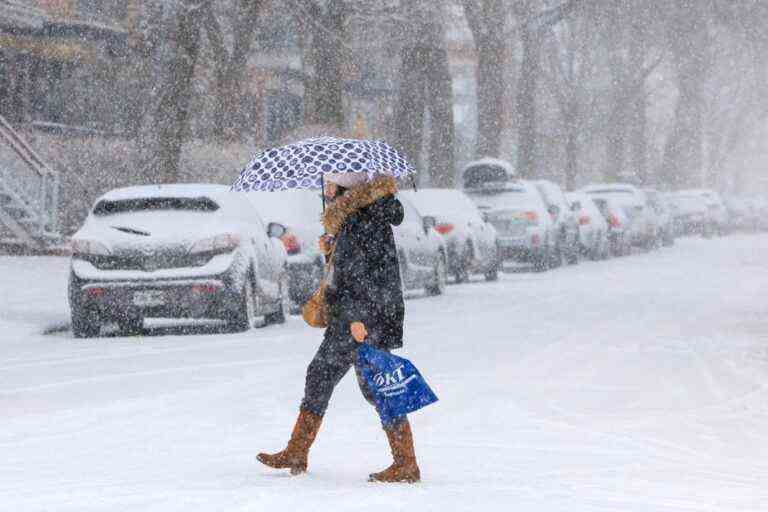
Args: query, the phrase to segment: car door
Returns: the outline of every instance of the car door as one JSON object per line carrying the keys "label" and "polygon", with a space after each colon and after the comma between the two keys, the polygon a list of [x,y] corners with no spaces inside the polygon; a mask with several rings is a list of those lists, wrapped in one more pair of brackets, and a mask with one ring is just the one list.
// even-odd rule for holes
{"label": "car door", "polygon": [[248,204],[243,206],[244,214],[243,222],[248,221],[250,239],[256,258],[256,274],[260,288],[268,300],[273,302],[279,300],[280,296],[279,281],[282,270],[281,266],[283,259],[278,253],[278,249],[275,245],[275,241],[279,242],[279,240],[269,238],[266,226],[255,208]]}
{"label": "car door", "polygon": [[483,267],[491,263],[495,258],[495,247],[496,239],[495,228],[485,221],[479,211],[474,205],[470,205],[471,209],[468,213],[468,222],[477,252],[476,257],[482,261]]}
{"label": "car door", "polygon": [[416,279],[420,280],[424,278],[425,272],[432,266],[428,264],[429,240],[427,235],[424,230],[422,217],[413,205],[406,198],[401,198],[405,214],[402,226],[408,246],[405,249],[410,265],[410,269]]}

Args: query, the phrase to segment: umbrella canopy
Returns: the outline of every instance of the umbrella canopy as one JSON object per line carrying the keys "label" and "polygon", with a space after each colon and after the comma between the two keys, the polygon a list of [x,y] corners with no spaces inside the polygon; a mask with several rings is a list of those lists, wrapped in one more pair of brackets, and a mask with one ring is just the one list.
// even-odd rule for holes
{"label": "umbrella canopy", "polygon": [[299,188],[321,188],[323,174],[348,173],[366,173],[369,180],[378,175],[385,175],[399,179],[415,172],[413,166],[396,150],[384,141],[348,139],[331,137],[320,137],[266,150],[256,156],[245,168],[232,186],[233,191],[275,191]]}

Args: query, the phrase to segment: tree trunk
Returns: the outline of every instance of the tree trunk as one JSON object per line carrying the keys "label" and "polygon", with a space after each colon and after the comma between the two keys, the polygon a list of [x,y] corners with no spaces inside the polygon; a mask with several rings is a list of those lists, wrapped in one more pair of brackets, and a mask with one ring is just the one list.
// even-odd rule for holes
{"label": "tree trunk", "polygon": [[536,91],[539,68],[540,46],[540,36],[536,30],[524,23],[521,27],[522,57],[520,72],[519,87],[517,99],[517,114],[519,118],[518,153],[517,167],[521,177],[528,178],[534,176],[534,163],[537,149],[536,102]]}
{"label": "tree trunk", "polygon": [[610,181],[620,181],[625,172],[626,136],[627,127],[626,120],[626,114],[627,110],[624,104],[626,100],[624,96],[617,91],[614,100],[611,113],[607,137],[607,167],[605,175]]}
{"label": "tree trunk", "polygon": [[666,144],[662,171],[667,185],[675,187],[694,187],[700,185],[703,159],[703,133],[702,118],[703,102],[702,87],[707,68],[706,56],[707,50],[707,42],[706,23],[699,8],[680,5],[677,9],[673,22],[670,26],[670,35],[678,86],[678,97],[673,127]]}
{"label": "tree trunk", "polygon": [[454,147],[455,133],[453,111],[453,101],[452,80],[449,67],[448,56],[446,50],[432,47],[429,51],[429,65],[427,74],[429,87],[425,92],[431,116],[431,124],[429,148],[429,168],[432,185],[436,187],[452,187],[454,179]]}
{"label": "tree trunk", "polygon": [[631,119],[632,119],[630,143],[633,168],[638,183],[642,186],[648,186],[651,182],[648,172],[647,159],[648,155],[647,150],[647,137],[646,130],[647,124],[646,99],[644,81],[639,84],[639,90],[633,101]]}
{"label": "tree trunk", "polygon": [[155,159],[157,171],[161,182],[168,183],[180,181],[179,162],[184,137],[188,127],[189,107],[191,92],[191,84],[200,48],[200,30],[199,13],[182,5],[179,10],[177,25],[177,46],[175,55],[158,111],[157,122],[159,126],[158,141],[158,148]]}
{"label": "tree trunk", "polygon": [[397,146],[417,169],[421,169],[421,144],[424,122],[424,116],[426,97],[426,85],[423,72],[428,63],[427,50],[419,47],[404,47],[401,54],[401,80],[395,116],[395,141]]}
{"label": "tree trunk", "polygon": [[565,182],[567,190],[574,190],[576,187],[576,178],[578,174],[578,101],[574,96],[569,102],[564,113],[564,125],[566,132],[565,155]]}
{"label": "tree trunk", "polygon": [[344,128],[343,96],[344,70],[343,61],[345,48],[342,43],[344,39],[345,12],[343,2],[339,0],[331,0],[326,12],[319,18],[308,24],[311,35],[311,44],[309,55],[313,68],[312,76],[305,85],[305,124],[310,125],[319,124],[336,126],[340,128]]}
{"label": "tree trunk", "polygon": [[478,58],[476,70],[478,124],[476,156],[481,157],[487,156],[499,157],[502,126],[503,112],[505,62],[504,49],[504,42],[500,34],[491,34],[476,39]]}

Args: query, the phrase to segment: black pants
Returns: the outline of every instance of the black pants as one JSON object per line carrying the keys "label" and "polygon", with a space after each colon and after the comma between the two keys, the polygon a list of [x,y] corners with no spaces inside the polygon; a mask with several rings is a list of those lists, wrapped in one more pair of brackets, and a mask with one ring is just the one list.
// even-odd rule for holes
{"label": "black pants", "polygon": [[[301,407],[319,416],[324,415],[336,386],[346,374],[354,365],[358,385],[365,399],[375,407],[375,402],[357,364],[357,344],[348,332],[331,325],[325,332],[324,339],[317,352],[307,369],[304,397],[302,401]],[[386,348],[381,347],[372,342],[371,344],[377,348],[389,352]],[[395,425],[402,420],[395,420]]]}

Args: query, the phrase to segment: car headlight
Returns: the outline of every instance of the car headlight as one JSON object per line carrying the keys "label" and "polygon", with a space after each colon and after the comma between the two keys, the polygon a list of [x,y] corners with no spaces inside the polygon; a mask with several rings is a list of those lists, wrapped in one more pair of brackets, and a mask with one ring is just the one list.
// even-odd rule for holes
{"label": "car headlight", "polygon": [[76,239],[72,239],[71,245],[73,256],[106,256],[110,255],[109,249],[103,244],[94,240]]}

